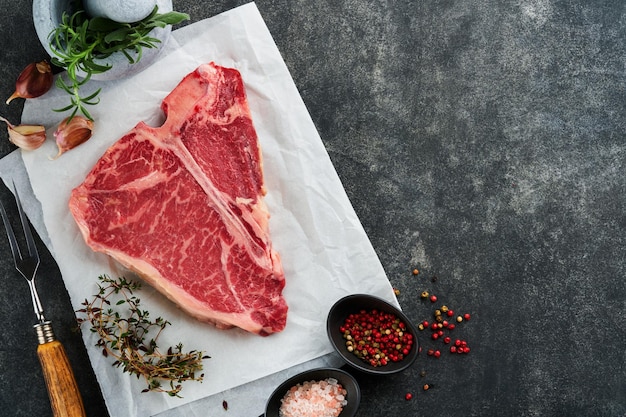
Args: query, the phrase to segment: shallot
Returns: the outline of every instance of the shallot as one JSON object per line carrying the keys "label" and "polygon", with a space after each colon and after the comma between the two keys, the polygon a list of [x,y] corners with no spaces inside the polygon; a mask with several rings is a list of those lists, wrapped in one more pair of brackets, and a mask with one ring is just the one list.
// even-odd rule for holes
{"label": "shallot", "polygon": [[47,92],[51,87],[53,83],[53,76],[50,64],[44,60],[39,62],[29,64],[20,74],[17,79],[15,92],[6,100],[6,104],[8,104],[15,98],[21,97],[26,99],[39,97]]}

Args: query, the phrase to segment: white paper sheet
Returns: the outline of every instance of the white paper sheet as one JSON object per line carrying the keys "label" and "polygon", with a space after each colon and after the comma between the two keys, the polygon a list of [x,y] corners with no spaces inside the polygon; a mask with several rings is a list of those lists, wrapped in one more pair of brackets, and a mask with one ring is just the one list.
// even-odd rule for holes
{"label": "white paper sheet", "polygon": [[[206,61],[237,68],[242,74],[264,158],[264,171],[267,190],[266,203],[271,214],[270,231],[275,247],[281,254],[287,282],[284,292],[289,308],[287,326],[283,332],[265,338],[238,330],[221,331],[188,317],[162,296],[147,286],[141,292],[142,305],[154,316],[161,315],[173,323],[158,340],[161,347],[183,342],[185,349],[203,350],[212,357],[204,362],[205,380],[201,383],[191,381],[184,384],[182,400],[157,393],[140,393],[145,384],[114,367],[94,346],[95,340],[91,332],[82,332],[111,417],[152,416],[242,385],[328,354],[332,350],[324,331],[327,311],[336,300],[350,293],[369,293],[377,295],[397,305],[390,283],[348,199],[317,132],[274,42],[253,2],[225,13],[174,31],[157,62],[142,72],[130,78],[113,82],[93,82],[91,88],[102,87],[101,103],[91,109],[97,126],[90,140],[53,161],[47,158],[56,154],[56,146],[52,140],[36,151],[21,153],[34,194],[40,202],[51,251],[58,263],[74,307],[80,309],[80,302],[94,293],[98,276],[104,273],[114,276],[130,275],[104,255],[95,253],[85,245],[67,207],[70,190],[80,183],[107,147],[142,120],[154,125],[161,123],[160,102],[186,74]],[[49,138],[62,116],[49,110],[63,106],[68,98],[60,91],[52,91],[41,98],[27,102],[21,123],[47,124]]]}

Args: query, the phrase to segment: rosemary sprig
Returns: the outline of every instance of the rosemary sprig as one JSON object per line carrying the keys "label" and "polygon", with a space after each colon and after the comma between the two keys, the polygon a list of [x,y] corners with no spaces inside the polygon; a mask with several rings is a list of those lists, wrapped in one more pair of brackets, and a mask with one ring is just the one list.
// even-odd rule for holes
{"label": "rosemary sprig", "polygon": [[[169,323],[161,317],[151,320],[149,312],[140,308],[140,299],[133,293],[142,287],[138,282],[129,281],[124,278],[112,279],[103,274],[99,279],[99,290],[92,301],[85,300],[82,304],[83,308],[76,311],[85,317],[78,317],[79,324],[87,323],[91,326],[90,331],[98,334],[97,347],[101,348],[104,356],[115,358],[113,365],[129,373],[145,379],[148,387],[141,392],[153,391],[166,393],[170,396],[178,397],[182,387],[181,383],[187,380],[202,381],[204,374],[196,375],[203,369],[202,360],[210,357],[199,351],[183,352],[181,343],[167,349],[166,354],[158,350],[157,339]],[[112,307],[112,298],[116,298],[115,307],[126,308],[127,317]],[[148,339],[148,333],[156,329],[156,334]],[[163,381],[169,381],[169,389],[162,385]]]}
{"label": "rosemary sprig", "polygon": [[159,14],[157,5],[150,15],[138,22],[130,24],[117,22],[101,17],[89,18],[81,6],[73,13],[63,12],[61,24],[50,33],[50,45],[54,55],[51,60],[54,65],[66,69],[68,78],[57,77],[56,86],[70,95],[70,105],[54,110],[60,112],[71,111],[70,119],[80,111],[87,119],[94,120],[85,106],[98,104],[100,89],[86,96],[81,95],[80,90],[90,79],[93,75],[108,71],[112,66],[99,64],[97,60],[105,59],[117,52],[122,52],[131,64],[138,62],[142,56],[143,48],[156,48],[161,41],[149,35],[152,30],[176,24],[189,19],[189,15],[173,11],[163,14]]}

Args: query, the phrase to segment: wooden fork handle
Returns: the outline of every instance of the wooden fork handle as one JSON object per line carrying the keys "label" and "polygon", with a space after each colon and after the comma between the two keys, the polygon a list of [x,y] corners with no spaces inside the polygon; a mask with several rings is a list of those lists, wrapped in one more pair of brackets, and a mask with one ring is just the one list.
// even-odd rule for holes
{"label": "wooden fork handle", "polygon": [[81,395],[66,353],[62,344],[58,340],[55,340],[38,345],[37,352],[42,368],[47,387],[54,417],[84,417],[86,416]]}

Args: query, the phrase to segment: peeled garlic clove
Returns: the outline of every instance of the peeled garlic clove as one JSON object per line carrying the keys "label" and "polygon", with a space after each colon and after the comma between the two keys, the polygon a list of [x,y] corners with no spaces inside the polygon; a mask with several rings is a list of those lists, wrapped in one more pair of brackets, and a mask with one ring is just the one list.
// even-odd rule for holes
{"label": "peeled garlic clove", "polygon": [[16,89],[12,96],[7,99],[6,104],[8,104],[15,98],[36,98],[46,93],[51,87],[53,83],[53,76],[50,64],[45,60],[43,61],[29,64],[20,74],[16,82]]}
{"label": "peeled garlic clove", "polygon": [[27,150],[34,150],[40,147],[44,143],[46,136],[45,127],[40,125],[21,125],[15,126],[3,117],[0,117],[0,121],[6,122],[10,141],[22,149]]}
{"label": "peeled garlic clove", "polygon": [[64,119],[59,125],[54,134],[59,153],[52,159],[56,159],[69,150],[85,142],[92,136],[93,126],[93,121],[90,120],[82,116],[75,115],[75,116]]}

